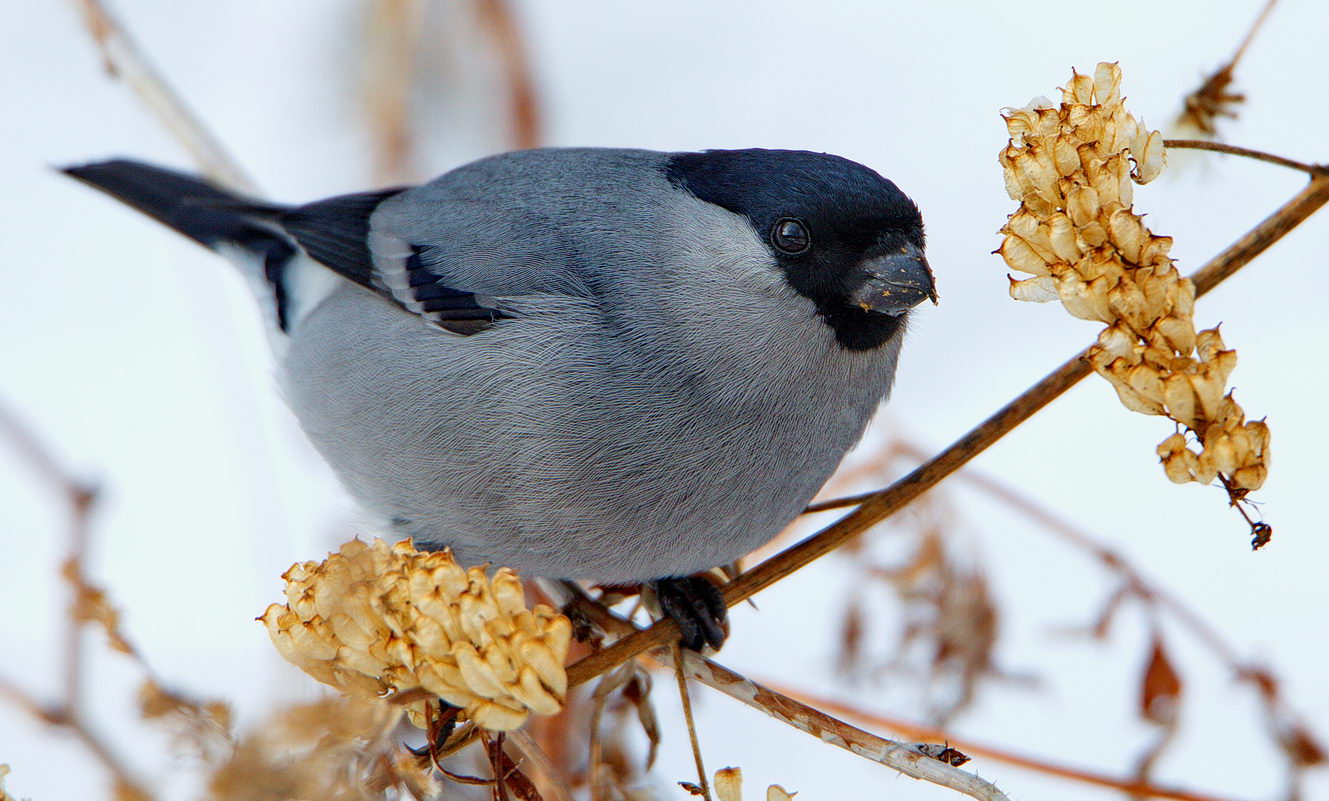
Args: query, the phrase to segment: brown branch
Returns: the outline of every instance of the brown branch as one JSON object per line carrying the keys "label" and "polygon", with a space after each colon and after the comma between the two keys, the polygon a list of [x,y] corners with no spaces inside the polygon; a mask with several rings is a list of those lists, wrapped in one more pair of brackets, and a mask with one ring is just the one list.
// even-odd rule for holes
{"label": "brown branch", "polygon": [[1200,792],[1167,787],[1068,766],[1004,749],[979,743],[935,727],[922,725],[866,711],[855,706],[781,686],[779,691],[792,698],[838,714],[853,718],[874,726],[899,732],[909,737],[932,742],[944,742],[972,757],[982,757],[1048,775],[1092,785],[1124,791],[1138,797],[1149,797],[1190,801],[1233,801],[1229,799]]}
{"label": "brown branch", "polygon": [[[1007,797],[993,785],[975,775],[958,769],[923,752],[919,744],[897,742],[860,729],[787,695],[755,682],[719,664],[690,651],[679,649],[661,648],[651,652],[651,657],[663,665],[677,670],[675,651],[683,656],[683,670],[688,676],[793,728],[910,777],[932,783],[984,801],[1008,801]],[[607,609],[575,586],[569,586],[573,598],[570,605],[598,627],[610,634],[634,636],[643,630]]]}
{"label": "brown branch", "polygon": [[1301,162],[1295,160],[1258,150],[1207,140],[1185,139],[1167,139],[1163,141],[1166,149],[1192,149],[1210,151],[1245,157],[1301,171],[1312,175],[1325,176],[1329,175],[1329,167]]}
{"label": "brown branch", "polygon": [[203,172],[219,182],[237,190],[252,191],[255,186],[147,58],[139,47],[99,0],[73,0],[101,53],[108,73],[123,80],[156,117],[188,152]]}
{"label": "brown branch", "polygon": [[[878,491],[819,505],[819,509],[858,505],[857,509],[837,522],[740,575],[723,589],[726,603],[731,606],[759,592],[847,542],[923,494],[1092,372],[1083,350],[932,459],[891,486]],[[1191,276],[1200,297],[1244,266],[1329,201],[1329,178],[1315,177],[1308,186]],[[653,647],[663,645],[680,635],[675,623],[663,620],[569,666],[569,683],[580,684]]]}

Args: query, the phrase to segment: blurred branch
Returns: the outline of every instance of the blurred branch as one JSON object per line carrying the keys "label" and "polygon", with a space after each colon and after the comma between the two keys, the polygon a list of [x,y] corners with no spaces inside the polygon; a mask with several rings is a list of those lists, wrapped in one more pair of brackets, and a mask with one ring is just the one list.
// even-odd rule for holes
{"label": "blurred branch", "polygon": [[509,110],[513,133],[513,145],[517,150],[538,147],[542,137],[538,98],[532,71],[519,27],[507,0],[479,0],[479,11],[481,19],[488,27],[501,63],[509,92]]}
{"label": "blurred branch", "polygon": [[1204,150],[1245,157],[1305,172],[1314,176],[1329,176],[1329,167],[1313,164],[1309,164],[1262,151],[1207,140],[1185,139],[1165,139],[1164,144],[1165,148]]}
{"label": "blurred branch", "polygon": [[[1091,369],[1083,350],[947,448],[891,486],[878,491],[810,506],[808,512],[856,505],[857,509],[837,522],[740,575],[723,589],[726,602],[731,606],[746,599],[837,548],[905,506],[978,455],[1090,373]],[[1191,276],[1198,297],[1208,292],[1281,238],[1329,201],[1329,178],[1316,176],[1308,186]],[[675,623],[662,619],[647,629],[634,633],[570,666],[568,673],[570,684],[582,683],[649,649],[660,646],[680,636]]]}
{"label": "blurred branch", "polygon": [[[1030,519],[1062,540],[1086,551],[1107,570],[1118,575],[1135,594],[1166,607],[1185,626],[1237,674],[1250,668],[1239,659],[1235,648],[1226,642],[1215,628],[1197,612],[1161,586],[1150,581],[1120,553],[1100,543],[1072,522],[1054,513],[1008,484],[976,471],[965,470],[957,474],[957,478],[973,486]],[[897,447],[900,453],[921,460],[926,458],[925,451],[911,444],[901,442]]]}
{"label": "blurred branch", "polygon": [[[125,798],[150,799],[143,785],[132,777],[125,761],[91,726],[83,716],[83,627],[89,620],[88,587],[83,570],[83,559],[89,548],[91,514],[96,497],[95,490],[70,476],[46,447],[4,407],[0,405],[0,435],[11,442],[21,462],[27,464],[35,475],[61,496],[68,511],[68,553],[62,572],[71,585],[74,594],[65,621],[64,644],[61,666],[63,690],[61,700],[52,704],[44,703],[12,681],[0,676],[0,696],[6,697],[46,724],[68,728],[109,772]],[[109,632],[114,642],[117,634]]]}
{"label": "blurred branch", "polygon": [[254,192],[253,183],[150,62],[139,47],[99,0],[72,0],[82,13],[88,31],[100,50],[108,73],[123,80],[155,116],[187,151],[205,174],[230,188],[247,192]]}
{"label": "blurred branch", "polygon": [[[990,783],[972,774],[962,771],[923,752],[920,744],[901,743],[874,735],[831,716],[820,710],[751,680],[719,664],[690,651],[680,651],[683,655],[684,671],[690,677],[783,723],[828,743],[914,778],[942,786],[983,801],[1005,801],[1007,796]],[[569,607],[609,634],[631,637],[645,631],[615,614],[573,585],[568,588],[574,593]],[[651,652],[652,659],[677,670],[676,658],[668,647]]]}
{"label": "blurred branch", "polygon": [[[1236,648],[1225,640],[1220,632],[1195,610],[1165,588],[1151,581],[1122,554],[1098,542],[1070,521],[1057,515],[1000,481],[972,471],[962,471],[958,477],[1029,518],[1064,541],[1088,552],[1107,570],[1120,578],[1122,585],[1103,612],[1099,626],[1104,626],[1123,598],[1132,597],[1147,605],[1166,610],[1221,661],[1237,680],[1251,686],[1257,693],[1275,738],[1286,738],[1288,742],[1279,742],[1295,767],[1316,764],[1324,759],[1319,742],[1285,698],[1281,682],[1269,669],[1242,659]],[[922,460],[926,453],[912,445],[900,443],[896,445],[897,452]]]}
{"label": "blurred branch", "polygon": [[409,161],[412,146],[409,121],[410,94],[416,71],[416,59],[420,43],[424,8],[421,0],[375,0],[371,4],[366,42],[366,77],[363,92],[368,111],[375,163],[374,167],[376,179],[385,184],[396,183],[412,177]]}
{"label": "blurred branch", "polygon": [[[365,97],[373,142],[376,179],[382,183],[396,183],[416,179],[412,159],[415,141],[411,110],[412,96],[421,76],[420,49],[430,8],[424,0],[371,0],[367,38]],[[518,23],[505,0],[475,0],[475,11],[501,72],[507,94],[496,102],[505,106],[511,127],[511,147],[523,149],[539,146],[540,140],[539,106],[533,77]]]}
{"label": "blurred branch", "polygon": [[864,710],[856,706],[781,686],[780,691],[790,697],[881,728],[897,731],[920,740],[945,742],[972,757],[982,757],[1048,775],[1092,785],[1124,791],[1134,796],[1173,799],[1177,801],[1233,801],[1228,798],[1119,778],[1096,772],[1072,767],[976,742],[934,727],[924,726]]}

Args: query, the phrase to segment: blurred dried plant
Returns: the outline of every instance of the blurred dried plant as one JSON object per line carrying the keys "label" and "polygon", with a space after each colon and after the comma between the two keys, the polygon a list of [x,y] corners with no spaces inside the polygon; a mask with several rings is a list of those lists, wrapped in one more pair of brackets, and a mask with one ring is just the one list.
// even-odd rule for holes
{"label": "blurred dried plant", "polygon": [[427,691],[421,699],[403,703],[412,723],[423,729],[428,727],[430,698],[440,698],[462,710],[461,715],[490,730],[505,731],[522,725],[530,713],[555,714],[561,709],[568,682],[563,667],[573,630],[569,619],[543,604],[527,610],[522,582],[510,568],[499,568],[491,578],[483,567],[461,568],[447,551],[419,552],[408,539],[390,546],[377,538],[368,544],[353,539],[323,561],[294,564],[285,574],[287,604],[271,604],[261,617],[281,655],[320,681],[354,697],[366,699],[400,695],[419,688]]}
{"label": "blurred dried plant", "polygon": [[[625,745],[628,740],[624,726],[628,721],[627,711],[632,710],[649,743],[647,755],[642,763],[647,771],[654,764],[662,734],[654,710],[649,700],[652,687],[651,675],[643,666],[634,662],[625,664],[602,679],[590,694],[588,766],[585,775],[572,786],[585,786],[594,800],[630,801],[634,794],[634,788],[640,788],[644,777]],[[614,726],[607,735],[604,720],[607,710],[615,711]]]}
{"label": "blurred dried plant", "polygon": [[[1045,533],[1089,557],[1113,580],[1113,586],[1088,624],[1068,628],[1069,633],[1106,641],[1115,622],[1131,607],[1139,611],[1147,625],[1137,686],[1139,717],[1159,728],[1159,736],[1137,757],[1135,775],[1124,780],[1048,763],[961,739],[957,742],[976,754],[1019,765],[1037,764],[1034,769],[1134,791],[1150,786],[1158,797],[1191,798],[1191,793],[1162,794],[1151,779],[1152,767],[1178,729],[1185,675],[1170,656],[1173,628],[1188,635],[1226,673],[1253,692],[1261,708],[1269,743],[1283,755],[1289,787],[1298,787],[1306,770],[1329,762],[1317,735],[1290,703],[1280,679],[1267,667],[1240,655],[1212,623],[1163,586],[1145,576],[1126,555],[1096,540],[1074,522],[1057,515],[1023,494],[1013,485],[971,470],[961,470],[954,491],[970,486],[1034,523],[1025,531]],[[851,569],[859,569],[866,578],[850,584],[853,588],[842,624],[840,667],[856,677],[874,678],[874,672],[863,664],[876,631],[867,614],[872,608],[862,598],[881,570],[859,545],[856,549]],[[858,482],[879,483],[908,465],[926,461],[929,451],[897,437],[862,458],[843,473]],[[955,516],[939,512],[935,506],[949,503],[938,489],[914,506],[922,514],[899,533],[926,540],[935,529],[943,532],[946,542],[953,542],[958,534]],[[943,720],[924,727],[894,718],[889,726],[912,736],[958,741],[956,737],[941,729]],[[868,720],[880,720],[879,714],[841,703],[831,708]],[[920,629],[919,636],[923,643],[941,642],[941,634]],[[978,674],[989,678],[1011,678],[998,672]],[[888,677],[897,682],[901,674],[896,665]],[[933,550],[920,544],[919,553]],[[808,696],[791,690],[796,697]]]}
{"label": "blurred dried plant", "polygon": [[[517,17],[507,0],[479,0],[443,5],[420,0],[366,0],[367,17],[363,47],[363,97],[373,150],[375,179],[386,184],[415,181],[434,169],[421,155],[436,132],[438,106],[450,102],[447,93],[439,91],[448,73],[479,59],[492,64],[492,78],[501,84],[486,91],[508,124],[495,132],[497,149],[528,149],[540,145],[542,124],[535,83]],[[459,51],[441,59],[439,48]],[[462,28],[460,35],[445,36]]]}
{"label": "blurred dried plant", "polygon": [[[926,719],[933,725],[943,725],[972,704],[983,681],[1010,678],[994,661],[1002,617],[979,558],[971,558],[976,544],[963,537],[949,495],[940,489],[922,497],[911,506],[911,514],[879,529],[871,545],[861,540],[847,546],[844,565],[849,593],[841,623],[837,671],[847,679],[859,682],[911,682],[908,695],[927,703]],[[901,440],[893,440],[863,457],[857,468],[847,472],[861,481],[878,483],[914,457]],[[887,543],[894,546],[889,554],[881,553]],[[893,627],[895,636],[880,636]]]}
{"label": "blurred dried plant", "polygon": [[[1249,492],[1263,485],[1269,464],[1269,429],[1263,421],[1246,421],[1243,409],[1225,389],[1237,355],[1225,347],[1217,328],[1196,333],[1193,322],[1195,286],[1179,274],[1168,255],[1172,238],[1153,235],[1132,208],[1132,181],[1143,184],[1157,176],[1164,165],[1163,137],[1127,113],[1120,92],[1121,72],[1116,64],[1100,63],[1093,78],[1075,72],[1058,108],[1045,101],[1003,112],[1011,139],[1000,155],[1009,195],[1021,205],[999,232],[1005,236],[998,251],[1009,267],[1035,277],[1011,281],[1011,296],[1018,300],[1059,300],[1071,315],[1108,324],[1088,354],[1093,368],[1113,385],[1125,407],[1137,412],[1166,416],[1180,427],[1156,449],[1170,480],[1208,484],[1219,478],[1238,510]],[[1267,542],[1272,531],[1266,524],[1251,522],[1255,548]],[[1201,447],[1196,453],[1187,434]]]}
{"label": "blurred dried plant", "polygon": [[1214,139],[1218,136],[1217,122],[1220,117],[1234,119],[1239,115],[1235,107],[1245,101],[1245,95],[1231,89],[1235,68],[1275,6],[1277,0],[1267,0],[1234,54],[1228,61],[1207,76],[1197,88],[1183,99],[1183,108],[1175,123],[1177,137],[1193,137],[1199,139]]}
{"label": "blurred dried plant", "polygon": [[350,698],[326,698],[318,701],[285,707],[239,740],[227,759],[213,763],[207,781],[207,801],[278,801],[282,799],[323,799],[343,801],[398,797],[424,799],[439,798],[440,783],[430,767],[392,741],[402,712],[391,705]]}

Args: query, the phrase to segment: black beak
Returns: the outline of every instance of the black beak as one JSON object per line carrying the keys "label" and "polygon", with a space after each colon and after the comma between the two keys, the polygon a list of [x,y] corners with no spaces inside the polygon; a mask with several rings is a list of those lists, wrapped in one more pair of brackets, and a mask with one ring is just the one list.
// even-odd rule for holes
{"label": "black beak", "polygon": [[922,250],[912,244],[907,244],[889,253],[869,258],[860,265],[866,277],[865,283],[850,296],[850,302],[864,310],[896,316],[900,316],[927,298],[937,304],[937,295],[933,276]]}

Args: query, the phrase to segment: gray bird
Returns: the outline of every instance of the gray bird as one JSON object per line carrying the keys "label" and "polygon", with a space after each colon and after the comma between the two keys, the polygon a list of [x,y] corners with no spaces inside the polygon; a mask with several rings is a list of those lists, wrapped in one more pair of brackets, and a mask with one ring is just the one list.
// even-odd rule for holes
{"label": "gray bird", "polygon": [[294,207],[243,198],[195,177],[122,159],[65,170],[232,260],[254,281],[273,327],[281,386],[303,429],[360,504],[424,548],[450,547],[462,563],[494,562],[533,576],[651,584],[691,648],[723,642],[724,607],[713,584],[691,575],[734,560],[769,540],[799,514],[861,435],[891,386],[910,308],[935,295],[918,208],[893,183],[861,164],[823,153],[756,149],[679,153],[590,148],[529,150],[484,158],[420,186],[342,196]]}

